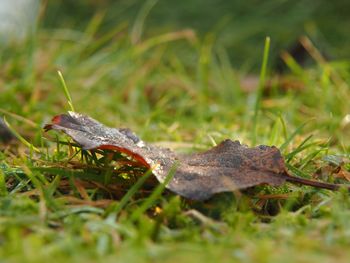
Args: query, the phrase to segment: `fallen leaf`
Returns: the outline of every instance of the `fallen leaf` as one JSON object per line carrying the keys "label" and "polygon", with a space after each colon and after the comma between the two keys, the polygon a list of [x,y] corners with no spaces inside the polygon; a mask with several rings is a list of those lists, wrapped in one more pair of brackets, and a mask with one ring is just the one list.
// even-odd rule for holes
{"label": "fallen leaf", "polygon": [[139,163],[152,170],[159,182],[163,183],[172,168],[177,167],[172,180],[165,186],[170,190],[189,199],[200,200],[208,199],[215,193],[238,190],[262,184],[277,186],[287,181],[334,190],[338,189],[340,185],[325,183],[289,175],[286,169],[283,157],[277,148],[263,145],[252,148],[242,145],[237,141],[226,140],[209,150],[201,153],[179,155],[167,149],[154,146],[143,141],[139,138],[129,129],[122,129],[110,128],[87,116],[73,112],[56,116],[52,119],[52,123],[43,127],[47,131],[52,129],[62,131],[71,137],[86,150],[103,149],[114,150],[126,154]]}

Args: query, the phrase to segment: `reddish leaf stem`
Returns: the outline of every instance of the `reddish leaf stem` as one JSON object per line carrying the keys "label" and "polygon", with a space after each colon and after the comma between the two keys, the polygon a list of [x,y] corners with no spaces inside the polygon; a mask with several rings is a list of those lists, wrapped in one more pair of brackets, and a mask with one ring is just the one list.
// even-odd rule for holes
{"label": "reddish leaf stem", "polygon": [[340,189],[340,188],[345,186],[350,192],[350,186],[346,186],[342,184],[335,184],[317,181],[299,177],[293,176],[289,174],[286,171],[286,181],[293,183],[297,183],[301,184],[315,187],[320,188],[331,190],[335,191]]}

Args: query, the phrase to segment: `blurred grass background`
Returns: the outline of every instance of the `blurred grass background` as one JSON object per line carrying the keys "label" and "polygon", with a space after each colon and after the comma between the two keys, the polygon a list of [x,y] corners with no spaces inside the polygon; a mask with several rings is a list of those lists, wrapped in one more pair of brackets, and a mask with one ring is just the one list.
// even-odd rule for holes
{"label": "blurred grass background", "polygon": [[[200,2],[195,0],[180,4],[169,1],[42,1],[38,13],[37,28],[25,42],[2,47],[1,58],[1,94],[0,101],[3,111],[15,113],[37,122],[39,129],[52,116],[68,108],[56,71],[61,70],[71,92],[77,111],[85,112],[111,126],[128,126],[135,129],[144,139],[152,141],[204,142],[210,143],[213,134],[220,140],[228,137],[242,140],[248,144],[262,143],[281,144],[288,136],[286,131],[291,131],[306,122],[312,122],[305,127],[305,133],[314,133],[316,137],[343,151],[348,149],[349,79],[348,44],[350,36],[346,32],[349,19],[345,12],[348,3],[344,1],[314,1],[312,5],[304,1],[237,2],[209,1]],[[259,73],[262,61],[265,36],[271,37],[271,46],[269,50],[266,82],[263,87],[259,87]],[[20,125],[21,132],[29,137],[40,138],[40,131],[34,136],[32,128]],[[257,107],[262,114],[255,120]]]}
{"label": "blurred grass background", "polygon": [[142,8],[146,9],[147,15],[143,25],[146,37],[170,31],[175,31],[186,28],[190,28],[196,31],[202,39],[206,37],[211,38],[216,49],[225,48],[229,54],[231,60],[236,68],[259,69],[261,53],[256,43],[263,43],[265,37],[269,36],[273,39],[271,53],[272,63],[276,64],[281,51],[291,49],[297,44],[299,37],[306,35],[317,44],[318,48],[330,58],[335,59],[345,59],[350,57],[350,38],[349,33],[350,19],[348,12],[350,5],[348,1],[336,1],[316,0],[311,2],[305,0],[291,1],[287,0],[263,1],[255,0],[243,1],[225,1],[193,0],[179,3],[169,0],[155,1],[127,1],[123,0],[113,1],[104,0],[100,1],[66,1],[64,5],[59,1],[49,1],[47,13],[43,23],[44,27],[53,28],[67,28],[83,29],[96,12],[106,12],[106,17],[103,26],[104,30],[109,30],[121,22],[129,21],[130,29]]}
{"label": "blurred grass background", "polygon": [[[115,117],[128,122],[150,123],[158,118],[169,123],[176,119],[187,118],[189,126],[193,118],[221,121],[231,119],[249,129],[251,117],[253,111],[264,42],[266,36],[271,36],[271,47],[269,53],[268,75],[270,90],[265,92],[275,100],[266,107],[274,112],[283,111],[286,103],[291,103],[290,107],[299,110],[301,105],[306,106],[301,117],[292,110],[283,114],[297,125],[304,121],[305,114],[320,121],[319,126],[337,135],[341,129],[340,124],[347,114],[346,103],[349,66],[347,59],[350,53],[348,28],[349,18],[346,11],[349,5],[348,1],[313,1],[311,5],[306,1],[249,1],[242,3],[238,1],[189,1],[185,3],[177,3],[170,1],[114,1],[103,0],[99,1],[42,1],[38,22],[38,29],[25,44],[2,49],[2,104],[5,109],[25,115],[37,115],[39,120],[43,119],[42,112],[57,113],[62,107],[59,102],[62,97],[56,73],[58,68],[62,71],[72,92],[78,108],[108,122]],[[306,35],[308,39],[303,41],[309,46],[308,52],[300,43],[300,38]],[[293,76],[280,80],[275,72]],[[97,104],[104,109],[103,113],[95,110]],[[333,85],[335,80],[337,86],[335,90],[327,84]],[[234,105],[231,111],[227,110],[228,105]],[[298,97],[297,101],[286,99]],[[93,97],[94,103],[88,102]]]}

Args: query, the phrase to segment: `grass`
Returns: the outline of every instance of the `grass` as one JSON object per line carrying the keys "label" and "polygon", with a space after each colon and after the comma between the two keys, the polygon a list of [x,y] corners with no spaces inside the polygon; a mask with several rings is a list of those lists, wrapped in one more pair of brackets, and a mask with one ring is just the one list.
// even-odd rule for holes
{"label": "grass", "polygon": [[205,202],[192,202],[168,192],[151,180],[152,176],[146,170],[119,165],[126,157],[103,150],[93,154],[82,150],[60,134],[43,134],[42,127],[52,116],[72,109],[88,114],[112,127],[129,127],[145,140],[175,148],[179,151],[188,152],[207,149],[226,138],[237,139],[246,144],[272,144],[281,147],[291,173],[300,176],[318,176],[321,180],[347,183],[342,173],[349,172],[349,124],[346,120],[349,113],[349,61],[326,61],[317,50],[317,44],[308,43],[310,56],[314,58],[314,64],[308,68],[303,68],[287,54],[283,55],[290,72],[282,76],[275,76],[266,64],[268,55],[263,43],[256,43],[264,57],[260,89],[246,90],[240,79],[247,78],[245,71],[231,64],[226,51],[214,49],[215,36],[209,34],[203,40],[190,30],[171,32],[146,38],[142,36],[142,23],[136,23],[133,43],[126,23],[120,23],[108,32],[100,33],[101,14],[97,14],[84,31],[41,29],[29,44],[5,49],[1,52],[0,97],[1,112],[21,140],[8,145],[1,145],[0,161],[0,258],[7,262],[46,262],[51,259],[60,262],[74,261],[97,262],[211,262],[219,260],[223,262],[328,262],[332,260],[347,262],[349,257],[350,199],[346,191],[333,192],[288,184],[278,188],[262,186],[239,193],[220,194]]}

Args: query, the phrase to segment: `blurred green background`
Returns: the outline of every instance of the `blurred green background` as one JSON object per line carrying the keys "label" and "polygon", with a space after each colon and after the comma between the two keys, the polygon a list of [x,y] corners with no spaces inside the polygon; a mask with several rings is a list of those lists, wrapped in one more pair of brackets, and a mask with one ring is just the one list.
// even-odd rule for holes
{"label": "blurred green background", "polygon": [[[193,120],[217,121],[218,125],[233,119],[241,126],[236,128],[242,135],[244,128],[249,131],[258,95],[259,78],[265,38],[270,35],[271,40],[266,77],[267,81],[262,94],[266,102],[260,107],[273,114],[283,112],[285,120],[297,126],[309,118],[317,119],[316,125],[327,133],[344,135],[343,122],[348,113],[348,90],[350,46],[350,30],[349,1],[302,0],[298,1],[223,1],[193,0],[189,1],[151,0],[144,1],[126,0],[72,1],[40,0],[37,32],[28,41],[1,52],[2,66],[0,73],[2,80],[0,103],[6,111],[14,112],[42,123],[50,116],[68,108],[57,75],[57,70],[61,71],[67,83],[78,111],[85,112],[110,125],[115,125],[116,114],[119,122],[137,126],[164,122],[167,128],[174,120],[181,120],[182,125],[197,131],[197,124]],[[299,42],[302,36],[310,43],[308,52]],[[150,128],[145,131],[152,140],[158,140]],[[269,115],[262,126],[271,124]],[[174,136],[173,140],[182,140],[181,136]],[[286,53],[295,57],[295,62]],[[284,111],[287,104],[290,111]],[[285,54],[283,61],[280,54]],[[305,106],[310,108],[301,110]]]}
{"label": "blurred green background", "polygon": [[350,1],[342,0],[335,1],[319,0],[309,1],[303,0],[295,1],[285,0],[263,1],[256,0],[240,1],[229,1],[219,0],[215,1],[203,0],[178,1],[164,0],[137,1],[133,0],[123,0],[113,1],[109,0],[89,1],[84,0],[72,1],[60,1],[56,0],[47,2],[47,9],[42,26],[49,28],[70,28],[79,30],[84,28],[96,12],[107,13],[101,29],[107,31],[121,23],[127,21],[130,29],[138,18],[142,20],[145,37],[186,28],[194,29],[203,41],[212,41],[216,50],[225,49],[228,53],[235,68],[257,69],[261,62],[261,50],[265,36],[270,36],[272,40],[271,52],[272,64],[276,67],[280,65],[279,56],[281,51],[296,49],[299,36],[307,35],[329,59],[344,59],[350,57]]}

